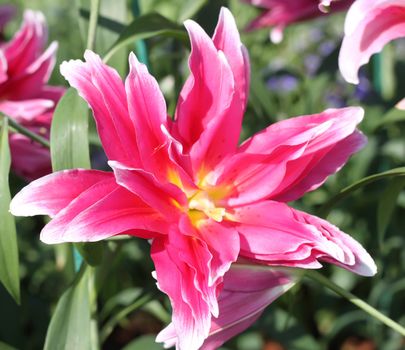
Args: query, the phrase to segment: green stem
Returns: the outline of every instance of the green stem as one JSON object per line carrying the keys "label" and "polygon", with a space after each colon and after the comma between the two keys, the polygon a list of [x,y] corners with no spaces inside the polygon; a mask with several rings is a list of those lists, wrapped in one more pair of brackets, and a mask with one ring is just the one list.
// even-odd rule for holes
{"label": "green stem", "polygon": [[89,27],[88,30],[87,43],[86,47],[90,50],[94,50],[95,41],[96,35],[97,24],[98,20],[98,16],[100,5],[100,0],[91,0],[90,11]]}
{"label": "green stem", "polygon": [[146,304],[153,299],[154,293],[148,293],[143,296],[130,305],[129,305],[123,309],[108,321],[100,331],[100,338],[103,343],[114,329],[115,326],[124,318],[129,314],[134,311],[140,308]]}
{"label": "green stem", "polygon": [[7,119],[8,121],[9,126],[16,130],[17,131],[21,134],[25,136],[47,148],[50,148],[50,145],[49,141],[37,134],[32,132],[28,129],[20,125],[20,124],[10,117],[2,113],[0,113],[0,117]]}
{"label": "green stem", "polygon": [[308,270],[305,274],[305,276],[315,281],[332,290],[336,293],[349,301],[367,313],[371,316],[402,335],[405,336],[405,328],[382,313],[364,301],[360,299],[351,293],[343,289],[315,270]]}

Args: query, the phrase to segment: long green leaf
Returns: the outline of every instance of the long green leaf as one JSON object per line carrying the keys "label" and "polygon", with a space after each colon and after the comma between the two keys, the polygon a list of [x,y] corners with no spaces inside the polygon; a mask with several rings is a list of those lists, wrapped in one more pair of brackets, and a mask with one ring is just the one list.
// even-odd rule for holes
{"label": "long green leaf", "polygon": [[126,45],[134,42],[137,40],[149,38],[156,36],[167,36],[176,38],[188,43],[188,37],[184,29],[183,29],[175,23],[158,14],[152,13],[137,18],[131,22],[108,51],[104,58],[105,63],[121,48]]}
{"label": "long green leaf", "polygon": [[8,126],[7,119],[3,117],[3,123],[0,136],[0,223],[0,280],[7,290],[18,304],[20,301],[19,270],[18,251],[16,233],[14,218],[9,211],[10,197],[10,193],[8,180],[11,161],[10,156],[10,152],[8,142]]}
{"label": "long green leaf", "polygon": [[383,242],[385,233],[388,226],[391,220],[394,210],[396,206],[398,196],[402,190],[405,186],[405,177],[397,177],[392,180],[388,185],[381,197],[378,204],[377,213],[377,229],[380,246]]}
{"label": "long green leaf", "polygon": [[183,3],[183,4],[180,9],[179,18],[178,20],[180,24],[181,23],[188,19],[192,18],[207,2],[207,0],[188,0]]}
{"label": "long green leaf", "polygon": [[340,201],[356,190],[364,186],[379,180],[388,178],[397,177],[405,177],[405,167],[396,168],[380,173],[371,175],[363,178],[343,189],[337,194],[324,204],[320,210],[320,216],[324,217],[328,215],[333,206]]}
{"label": "long green leaf", "polygon": [[58,303],[49,325],[44,346],[44,350],[56,350],[91,349],[91,311],[89,293],[89,280],[90,270],[83,265],[82,269],[71,287],[63,294]]}
{"label": "long green leaf", "polygon": [[88,136],[88,107],[86,103],[77,93],[73,88],[69,88],[57,105],[52,122],[50,139],[51,145],[51,151],[52,167],[54,171],[73,168],[90,168],[90,162]]}
{"label": "long green leaf", "polygon": [[[116,33],[120,33],[124,31],[126,27],[125,24],[123,24],[113,19],[105,17],[105,16],[100,15],[99,14],[98,19],[99,26],[107,29],[111,31]],[[90,17],[90,11],[86,9],[80,7],[79,12],[80,16],[88,20]]]}

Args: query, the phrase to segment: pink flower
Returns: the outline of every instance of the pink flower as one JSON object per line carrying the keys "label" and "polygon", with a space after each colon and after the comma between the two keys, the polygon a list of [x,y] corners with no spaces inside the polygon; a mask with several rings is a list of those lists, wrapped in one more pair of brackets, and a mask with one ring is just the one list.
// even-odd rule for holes
{"label": "pink flower", "polygon": [[351,155],[364,145],[366,138],[355,128],[364,114],[360,108],[330,109],[320,114],[294,118],[274,124],[238,146],[238,142],[249,89],[249,62],[231,13],[223,8],[212,40],[193,20],[184,22],[190,37],[192,49],[189,64],[191,74],[182,89],[173,121],[167,114],[165,100],[156,81],[132,53],[129,58],[130,70],[124,84],[116,71],[104,64],[96,54],[86,50],[84,62],[78,60],[62,63],[61,72],[92,108],[99,134],[113,172],[78,169],[58,172],[36,180],[20,192],[12,201],[11,210],[14,215],[27,216],[45,214],[54,218],[41,232],[41,240],[48,243],[96,241],[120,234],[127,234],[151,240],[151,253],[155,266],[158,287],[169,296],[173,307],[172,323],[160,333],[157,340],[176,345],[177,349],[213,349],[251,324],[270,303],[293,284],[295,278],[285,271],[273,270],[272,266],[320,268],[322,262],[330,262],[362,275],[371,276],[376,272],[375,263],[359,243],[326,221],[289,207],[285,202],[296,199],[320,186],[329,175],[339,170]]}
{"label": "pink flower", "polygon": [[265,27],[272,27],[271,40],[276,43],[282,42],[284,28],[291,24],[308,20],[323,16],[340,11],[345,10],[352,4],[354,0],[242,0],[248,3],[263,9],[263,13],[249,24],[248,29],[253,30]]}
{"label": "pink flower", "polygon": [[[9,42],[0,45],[0,111],[15,119],[23,126],[48,138],[53,110],[64,91],[62,87],[53,87],[46,85],[55,63],[57,43],[53,42],[48,49],[44,51],[48,36],[46,23],[42,13],[28,10],[24,14],[24,21],[20,29]],[[51,172],[51,166],[49,150],[38,144],[31,141],[26,137],[18,134],[10,134],[10,145],[12,156],[12,168],[19,175],[29,180],[35,179]]]}
{"label": "pink flower", "polygon": [[[339,58],[339,68],[345,80],[353,84],[359,84],[358,71],[361,66],[368,63],[372,55],[381,51],[386,44],[391,41],[398,38],[405,37],[405,1],[401,0],[376,0],[372,1],[364,0],[357,0],[348,11],[345,22],[345,34],[341,48]],[[405,110],[405,104],[402,100],[397,106]]]}

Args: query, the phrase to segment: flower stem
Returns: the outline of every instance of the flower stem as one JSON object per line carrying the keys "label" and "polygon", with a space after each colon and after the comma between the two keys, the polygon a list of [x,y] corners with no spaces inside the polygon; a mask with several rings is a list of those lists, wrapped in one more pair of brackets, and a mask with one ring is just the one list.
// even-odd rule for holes
{"label": "flower stem", "polygon": [[88,27],[87,43],[86,47],[90,50],[94,50],[95,41],[96,35],[97,24],[98,20],[98,16],[100,5],[100,0],[91,0],[90,8],[89,29]]}
{"label": "flower stem", "polygon": [[10,117],[2,113],[0,113],[0,117],[7,119],[8,121],[9,126],[16,130],[19,133],[25,136],[47,148],[50,148],[50,144],[48,140],[35,133],[34,133],[28,129],[20,125],[20,124]]}
{"label": "flower stem", "polygon": [[340,287],[318,272],[314,270],[310,270],[305,273],[305,276],[315,281],[332,290],[336,293],[349,301],[367,313],[371,316],[402,335],[405,336],[405,328],[382,313],[364,301],[360,299],[351,293],[347,291]]}
{"label": "flower stem", "polygon": [[153,299],[155,293],[149,293],[144,295],[131,304],[126,307],[119,312],[106,323],[100,332],[100,338],[103,343],[108,337],[114,329],[115,326],[124,318],[129,314],[134,311],[140,308],[146,304]]}

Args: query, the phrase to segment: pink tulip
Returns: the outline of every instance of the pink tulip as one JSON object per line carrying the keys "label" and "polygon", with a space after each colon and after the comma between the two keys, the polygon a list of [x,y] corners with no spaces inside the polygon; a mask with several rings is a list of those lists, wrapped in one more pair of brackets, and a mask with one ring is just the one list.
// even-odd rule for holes
{"label": "pink tulip", "polygon": [[[381,51],[387,43],[395,39],[405,37],[405,0],[357,0],[350,8],[347,14],[345,22],[345,34],[341,48],[339,58],[339,68],[345,80],[353,84],[359,84],[358,72],[360,67],[368,63],[372,55]],[[405,109],[405,101],[400,101],[397,106],[398,108]]]}
{"label": "pink tulip", "polygon": [[185,21],[192,47],[189,63],[191,73],[181,92],[174,119],[168,118],[165,100],[156,81],[132,53],[129,58],[130,70],[124,84],[116,71],[103,63],[99,56],[86,50],[84,62],[77,60],[62,63],[61,72],[92,108],[99,134],[113,172],[78,169],[58,172],[34,181],[12,200],[11,210],[14,215],[27,216],[45,214],[54,218],[41,231],[41,241],[49,243],[95,241],[122,234],[151,239],[151,250],[158,288],[169,296],[173,309],[172,323],[158,335],[158,340],[183,350],[212,349],[250,325],[271,302],[291,286],[295,278],[289,272],[274,270],[274,266],[320,268],[322,262],[330,262],[367,277],[375,274],[376,268],[372,259],[359,243],[326,221],[294,209],[285,204],[320,186],[328,176],[339,170],[353,153],[364,145],[365,137],[355,128],[364,115],[361,108],[331,109],[319,114],[294,118],[274,124],[238,146],[238,142],[249,89],[249,60],[231,13],[223,8],[212,40],[193,20]]}
{"label": "pink tulip", "polygon": [[291,24],[308,20],[323,16],[340,11],[345,10],[352,4],[354,0],[242,0],[248,3],[263,9],[262,14],[248,25],[248,30],[253,30],[265,27],[272,27],[271,38],[273,42],[278,43],[282,40],[284,28]]}
{"label": "pink tulip", "polygon": [[[53,110],[64,91],[62,87],[52,87],[46,85],[55,63],[57,43],[53,43],[45,51],[45,46],[48,38],[47,27],[42,13],[28,10],[24,12],[24,21],[20,29],[9,42],[0,45],[0,111],[13,118],[23,126],[48,138]],[[25,137],[18,134],[10,134],[10,146],[12,157],[12,168],[14,172],[28,180],[36,179],[51,172],[51,167],[49,150]]]}

